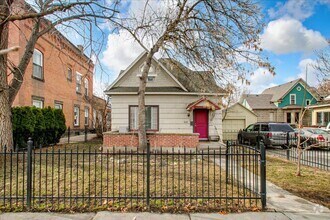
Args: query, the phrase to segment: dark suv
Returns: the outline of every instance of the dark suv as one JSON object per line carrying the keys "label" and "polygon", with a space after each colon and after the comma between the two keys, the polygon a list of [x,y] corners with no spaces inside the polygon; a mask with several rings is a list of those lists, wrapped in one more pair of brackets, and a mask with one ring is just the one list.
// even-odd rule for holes
{"label": "dark suv", "polygon": [[293,128],[287,123],[262,122],[257,123],[249,125],[248,127],[244,129],[239,131],[238,136],[238,141],[242,144],[246,143],[251,144],[256,144],[259,139],[266,146],[281,146],[284,148],[288,146],[287,142],[289,141],[290,145],[295,145],[296,141],[296,134]]}

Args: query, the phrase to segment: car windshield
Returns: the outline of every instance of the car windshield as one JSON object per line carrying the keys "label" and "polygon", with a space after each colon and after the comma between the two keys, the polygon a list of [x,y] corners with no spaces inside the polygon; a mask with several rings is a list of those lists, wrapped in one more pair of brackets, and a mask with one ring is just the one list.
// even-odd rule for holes
{"label": "car windshield", "polygon": [[270,131],[277,131],[288,132],[292,132],[294,131],[292,127],[290,125],[286,124],[272,124],[268,125],[270,126]]}

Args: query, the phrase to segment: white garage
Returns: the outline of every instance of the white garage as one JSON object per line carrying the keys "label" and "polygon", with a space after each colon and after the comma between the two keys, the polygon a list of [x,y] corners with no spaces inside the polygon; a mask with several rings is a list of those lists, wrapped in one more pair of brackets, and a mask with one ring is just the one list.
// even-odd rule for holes
{"label": "white garage", "polygon": [[235,104],[231,106],[227,109],[223,110],[223,135],[222,140],[234,140],[237,138],[237,134],[239,130],[245,128],[249,125],[257,122],[257,115],[252,111],[248,109],[239,103],[235,103]]}

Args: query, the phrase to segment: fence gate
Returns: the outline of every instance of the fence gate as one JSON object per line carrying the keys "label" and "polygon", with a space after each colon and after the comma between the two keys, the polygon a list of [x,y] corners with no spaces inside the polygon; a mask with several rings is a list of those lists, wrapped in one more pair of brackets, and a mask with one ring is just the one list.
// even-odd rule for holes
{"label": "fence gate", "polygon": [[0,210],[40,210],[63,211],[67,210],[86,211],[104,210],[119,211],[133,211],[156,210],[164,212],[189,211],[249,210],[257,208],[265,208],[266,204],[265,165],[265,154],[263,146],[260,151],[248,146],[240,145],[235,142],[227,142],[227,147],[221,147],[201,149],[190,149],[186,148],[176,149],[155,149],[148,147],[146,151],[137,151],[132,148],[126,148],[106,150],[91,146],[63,147],[57,146],[49,148],[33,148],[33,143],[29,139],[27,151],[14,152],[12,151],[0,153],[1,160],[0,165]]}

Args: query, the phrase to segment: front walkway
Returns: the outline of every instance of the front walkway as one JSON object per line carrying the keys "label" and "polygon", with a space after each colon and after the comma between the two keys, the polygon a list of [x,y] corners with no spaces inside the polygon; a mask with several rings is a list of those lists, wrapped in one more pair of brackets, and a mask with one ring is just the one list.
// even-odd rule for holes
{"label": "front walkway", "polygon": [[[84,142],[85,138],[85,137],[84,133],[83,135],[70,136],[70,143],[73,143]],[[97,137],[97,135],[95,134],[88,133],[87,135],[87,139],[88,141],[93,139]],[[63,137],[62,139],[61,137],[59,144],[67,144],[68,142],[68,137]]]}

